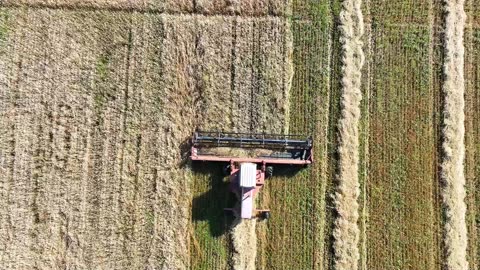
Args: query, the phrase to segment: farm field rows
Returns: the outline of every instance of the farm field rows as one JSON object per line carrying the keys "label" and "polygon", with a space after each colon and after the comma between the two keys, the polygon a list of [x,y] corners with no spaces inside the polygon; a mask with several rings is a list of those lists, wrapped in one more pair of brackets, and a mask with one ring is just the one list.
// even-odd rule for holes
{"label": "farm field rows", "polygon": [[[368,217],[367,239],[368,269],[394,269],[405,265],[412,269],[436,269],[439,265],[438,255],[439,246],[438,201],[436,187],[436,137],[435,128],[437,120],[434,113],[436,97],[439,93],[432,85],[432,68],[429,64],[429,41],[430,35],[428,27],[386,27],[381,29],[372,29],[375,49],[378,53],[372,60],[372,86],[370,90],[369,141],[369,164],[367,184],[367,205]],[[400,81],[412,83],[399,84]]]}
{"label": "farm field rows", "polygon": [[[179,169],[181,150],[178,146],[190,133],[189,117],[179,127],[176,122],[181,115],[192,115],[189,88],[184,82],[182,60],[188,53],[177,49],[188,44],[169,39],[170,43],[158,37],[171,35],[176,22],[167,16],[140,16],[128,13],[88,12],[10,9],[2,9],[2,41],[0,62],[3,69],[1,95],[1,127],[2,166],[1,203],[6,206],[1,214],[2,264],[8,268],[36,268],[45,269],[58,267],[103,268],[140,268],[157,264],[179,265],[186,264],[186,258],[177,254],[187,254],[187,247],[184,241],[189,213],[187,209],[188,200],[179,191],[187,189],[188,173]],[[166,70],[163,65],[174,67]],[[160,191],[169,195],[162,196]]]}
{"label": "farm field rows", "polygon": [[[333,269],[335,259],[333,232],[337,215],[334,200],[337,191],[342,88],[342,46],[340,42],[339,19],[342,1],[285,0],[255,1],[114,1],[92,0],[88,1],[8,0],[0,5],[0,175],[6,175],[0,180],[0,219],[0,265],[13,269],[97,268],[104,269],[230,269],[236,248],[232,242],[232,217],[225,215],[222,208],[233,204],[220,164],[190,163],[188,139],[194,129],[278,133],[313,135],[315,163],[295,173],[287,168],[277,167],[258,197],[257,207],[271,209],[270,220],[256,223],[256,269]],[[365,27],[364,44],[365,64],[362,71],[359,165],[360,196],[359,201],[360,256],[359,269],[441,269],[445,259],[443,237],[445,221],[441,201],[442,117],[443,13],[441,0],[364,0],[362,5]],[[480,9],[474,0],[468,0],[465,6],[468,18],[465,33],[465,164],[469,267],[474,270],[480,266]]]}
{"label": "farm field rows", "polygon": [[370,53],[368,88],[368,143],[366,189],[366,250],[367,256],[366,269],[396,269],[405,267],[409,269],[441,269],[441,235],[437,169],[438,163],[437,159],[439,114],[440,85],[437,78],[440,74],[433,48],[436,36],[433,23],[436,15],[434,2],[420,1],[403,8],[390,10],[390,6],[372,1],[370,5],[370,21],[376,23],[371,26],[369,47]]}
{"label": "farm field rows", "polygon": [[4,0],[1,6],[10,7],[29,7],[35,9],[47,8],[69,10],[86,10],[95,11],[102,10],[114,12],[119,11],[134,11],[154,13],[185,14],[222,15],[242,15],[255,16],[274,15],[272,16],[285,15],[288,11],[288,1],[282,0],[266,0],[258,1],[248,0],[240,1],[218,0],[205,1],[187,0],[146,0],[142,1],[120,0]]}
{"label": "farm field rows", "polygon": [[480,168],[480,143],[479,139],[480,129],[480,61],[480,7],[473,1],[467,1],[465,10],[467,14],[467,24],[465,32],[465,77],[466,81],[465,98],[465,143],[466,153],[465,168],[467,195],[467,215],[468,245],[468,259],[470,269],[478,269],[480,266]]}
{"label": "farm field rows", "polygon": [[[282,172],[268,181],[259,198],[258,205],[270,209],[273,214],[268,222],[257,223],[257,268],[261,269],[322,268],[327,265],[331,259],[327,254],[329,240],[325,238],[325,218],[316,213],[325,213],[324,197],[330,166],[326,151],[333,151],[326,138],[335,135],[329,127],[332,112],[330,108],[336,105],[330,103],[330,78],[332,25],[331,8],[327,2],[317,4],[293,3],[294,9],[299,10],[290,24],[293,46],[293,67],[295,71],[291,84],[288,103],[290,113],[287,127],[290,133],[298,134],[313,133],[316,145],[315,156],[320,157],[311,169],[303,171],[295,175],[282,175]],[[203,211],[207,219],[202,221],[196,221],[196,211],[192,212],[196,238],[190,246],[202,254],[199,261],[196,255],[192,256],[192,268],[203,269],[227,265],[228,256],[217,256],[218,252],[223,255],[229,255],[229,235],[218,236],[209,234],[213,226],[218,230],[224,232],[230,221],[216,210],[211,209],[212,212]],[[224,194],[227,190],[226,184],[222,182],[220,173],[214,174],[202,170],[194,181],[194,193],[199,193],[202,201],[209,196],[208,205],[220,205],[228,200]],[[271,95],[259,93],[262,99],[271,99]],[[222,167],[212,165],[211,170],[219,172]],[[242,122],[233,121],[232,126],[242,125]],[[269,113],[261,111],[257,114],[269,116]],[[256,131],[248,125],[243,129]],[[205,194],[205,180],[209,190]],[[195,206],[196,200],[194,195],[193,203]],[[207,183],[218,183],[211,186]],[[254,59],[253,64],[259,63]],[[309,11],[314,9],[317,13]]]}

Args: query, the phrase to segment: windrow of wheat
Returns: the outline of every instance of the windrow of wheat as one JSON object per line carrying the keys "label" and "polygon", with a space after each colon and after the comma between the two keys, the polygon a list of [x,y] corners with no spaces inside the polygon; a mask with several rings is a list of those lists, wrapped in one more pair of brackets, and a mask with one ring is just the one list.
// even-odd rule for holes
{"label": "windrow of wheat", "polygon": [[464,121],[465,117],[464,110],[464,93],[465,89],[464,80],[464,50],[463,39],[466,16],[464,10],[464,0],[445,0],[445,7],[446,14],[445,23],[445,45],[444,80],[443,89],[445,97],[444,102],[443,137],[443,160],[441,166],[441,175],[443,183],[442,196],[446,219],[444,240],[446,249],[446,269],[455,270],[468,269],[468,263],[466,259],[467,243],[467,229],[465,219],[466,214],[464,162],[465,154],[464,138],[465,132]]}
{"label": "windrow of wheat", "polygon": [[340,17],[340,24],[342,51],[342,81],[341,118],[339,122],[339,156],[338,185],[335,194],[335,204],[338,216],[335,221],[335,227],[333,233],[334,239],[335,269],[353,270],[358,268],[359,252],[358,246],[360,233],[357,222],[359,205],[357,201],[360,192],[358,175],[359,149],[359,133],[358,129],[360,118],[360,102],[362,98],[360,87],[361,83],[361,70],[364,63],[363,43],[361,39],[364,32],[363,19],[360,0],[343,1]]}

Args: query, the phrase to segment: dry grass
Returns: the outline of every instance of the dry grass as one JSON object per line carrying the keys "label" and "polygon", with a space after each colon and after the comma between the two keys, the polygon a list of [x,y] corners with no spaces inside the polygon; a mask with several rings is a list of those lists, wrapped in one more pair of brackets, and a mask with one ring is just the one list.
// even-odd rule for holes
{"label": "dry grass", "polygon": [[266,15],[275,16],[280,16],[285,15],[288,11],[288,1],[280,0],[196,0],[198,1],[190,0],[4,0],[0,5],[10,6],[8,7],[21,6],[59,8],[63,8],[74,9],[78,8],[99,9],[122,10],[152,11],[156,12],[179,13],[192,13],[208,15],[222,14],[227,15],[262,16]]}
{"label": "dry grass", "polygon": [[1,151],[8,153],[8,159],[2,163],[2,170],[8,177],[1,177],[2,204],[10,205],[2,210],[0,238],[5,247],[0,250],[1,265],[10,269],[49,269],[66,268],[101,269],[188,268],[188,255],[189,185],[190,174],[181,167],[183,160],[181,144],[187,139],[192,129],[192,114],[193,102],[190,98],[194,83],[190,72],[195,43],[191,29],[193,17],[146,16],[97,12],[72,12],[41,10],[15,10],[9,10],[8,34],[3,38],[0,59],[1,70],[9,70],[2,78],[1,90],[2,95],[1,110],[2,135],[0,139]]}
{"label": "dry grass", "polygon": [[465,84],[464,79],[464,53],[463,38],[466,16],[464,10],[464,0],[446,0],[445,5],[446,14],[445,33],[445,55],[444,70],[445,78],[443,88],[445,95],[444,105],[443,150],[443,160],[441,166],[441,174],[444,185],[442,193],[446,216],[445,233],[446,259],[445,266],[451,270],[468,269],[468,263],[466,258],[467,242],[467,231],[465,219],[466,214],[464,165],[465,151],[464,141],[465,131],[464,123],[465,117],[464,108],[465,104],[464,97]]}
{"label": "dry grass", "polygon": [[[214,16],[197,23],[197,40],[196,47],[198,60],[196,72],[198,92],[202,94],[197,97],[198,116],[197,125],[203,130],[248,131],[282,133],[285,129],[289,83],[292,74],[291,65],[291,39],[287,24],[283,18],[250,18]],[[223,266],[224,259],[216,254],[229,254],[228,247],[223,238],[210,235],[208,223],[214,224],[223,223],[223,220],[218,220],[218,212],[205,213],[204,220],[194,220],[194,237],[200,243],[199,247],[203,255],[200,261],[197,257],[192,260],[193,267],[201,269],[210,269]],[[221,199],[226,195],[205,192],[204,186],[209,186],[210,177],[199,173],[194,179],[194,193],[203,192],[197,196],[208,196],[208,201],[217,202],[220,208],[225,202]],[[271,153],[271,151],[252,151],[228,148],[211,149],[217,154],[227,155],[246,156]],[[246,238],[237,238],[237,245],[245,246],[238,241],[256,242],[256,235],[252,233]],[[242,249],[239,249],[235,258],[241,258],[252,255]],[[243,230],[243,224],[232,229],[232,236],[239,230]],[[216,187],[210,187],[213,191]]]}
{"label": "dry grass", "polygon": [[338,186],[335,195],[335,204],[338,215],[333,233],[335,240],[334,244],[335,258],[334,264],[336,269],[357,269],[359,257],[358,245],[360,232],[358,226],[358,197],[360,193],[358,173],[359,153],[359,135],[358,128],[360,119],[361,83],[361,71],[364,61],[362,37],[364,31],[363,26],[363,19],[360,0],[343,1],[342,10],[340,14],[340,28],[343,53],[342,64],[342,92],[341,105],[342,109],[339,127],[340,132]]}
{"label": "dry grass", "polygon": [[[256,227],[255,221],[244,221],[230,229],[235,252],[232,263],[236,269],[329,267],[329,230],[323,227],[330,222],[322,218],[329,149],[335,133],[326,131],[336,124],[336,83],[328,79],[339,62],[331,48],[332,29],[305,21],[291,21],[304,29],[298,36],[296,96],[289,100],[292,74],[292,45],[290,21],[282,18],[291,1],[198,1],[194,1],[60,0],[5,0],[0,5],[27,5],[58,8],[0,8],[0,121],[0,176],[0,222],[0,266],[9,269],[56,269],[61,268],[96,269],[188,269],[198,265],[189,265],[190,247],[207,259],[204,269],[224,268],[230,255],[225,238],[211,236],[206,220],[189,225],[192,181],[204,181],[201,192],[210,191],[210,175],[194,176],[183,166],[186,159],[183,144],[194,128],[282,133],[290,128],[296,132],[316,132],[317,162],[311,171],[307,170],[291,179],[275,178],[268,184],[262,206],[271,207],[275,212],[269,222]],[[369,268],[416,268],[435,269],[437,262],[434,217],[438,209],[433,205],[430,179],[435,179],[431,160],[434,147],[430,118],[435,112],[428,100],[435,96],[428,81],[430,77],[425,51],[427,32],[404,27],[405,22],[424,23],[430,3],[407,0],[388,4],[378,0],[375,20],[399,24],[396,32],[391,32],[376,24],[376,73],[371,110],[377,113],[370,145],[372,178],[369,184],[370,211],[368,235]],[[340,162],[335,205],[339,215],[334,228],[335,267],[339,269],[358,269],[358,130],[359,120],[362,21],[358,0],[344,1],[341,23],[343,53],[342,114],[340,124]],[[442,178],[446,184],[443,196],[448,220],[445,237],[448,250],[446,264],[449,269],[466,269],[465,252],[466,240],[463,176],[463,93],[462,0],[448,2],[445,75],[445,159],[442,165]],[[255,17],[229,16],[169,15],[156,12],[246,15]],[[315,10],[328,17],[333,7],[322,9]],[[125,10],[156,11],[152,14],[117,11]],[[255,230],[260,230],[264,237],[257,240]],[[189,244],[191,233],[199,241]],[[256,266],[256,256],[266,256]],[[396,218],[404,218],[404,222],[392,224]],[[307,3],[299,3],[307,9],[314,9]],[[418,67],[420,75],[412,71],[411,66]],[[85,11],[73,11],[78,6]],[[224,203],[214,199],[207,202]]]}
{"label": "dry grass", "polygon": [[465,31],[465,116],[465,146],[466,150],[465,165],[466,189],[467,193],[465,201],[467,202],[467,219],[466,217],[468,236],[468,253],[467,258],[470,269],[480,269],[480,176],[480,157],[480,102],[480,90],[480,79],[480,63],[479,59],[480,51],[480,31],[479,24],[480,6],[474,1],[469,0],[465,4],[465,10],[467,14],[467,27]]}
{"label": "dry grass", "polygon": [[91,9],[126,10],[151,11],[162,12],[189,13],[193,11],[194,7],[194,2],[191,0],[5,0],[1,3],[6,6],[12,7],[21,6],[38,7],[76,9],[80,9],[84,8]]}
{"label": "dry grass", "polygon": [[254,219],[248,220],[236,219],[232,228],[231,235],[234,251],[233,249],[232,265],[234,270],[255,270],[256,268],[257,240],[256,231],[255,229],[256,225],[256,220]]}
{"label": "dry grass", "polygon": [[285,13],[287,6],[287,1],[281,0],[260,0],[262,1],[254,0],[200,0],[196,2],[197,11],[203,14],[216,14],[220,13],[225,14],[258,15],[266,14],[275,15],[281,15]]}
{"label": "dry grass", "polygon": [[197,60],[195,74],[198,92],[202,94],[196,97],[199,111],[197,124],[201,129],[210,130],[271,132],[280,133],[284,131],[287,111],[287,105],[285,101],[288,96],[289,85],[287,79],[291,77],[291,46],[286,45],[290,34],[287,29],[287,24],[283,18],[250,18],[213,16],[209,17],[199,16],[203,20],[198,20],[196,28],[197,37],[196,50]]}

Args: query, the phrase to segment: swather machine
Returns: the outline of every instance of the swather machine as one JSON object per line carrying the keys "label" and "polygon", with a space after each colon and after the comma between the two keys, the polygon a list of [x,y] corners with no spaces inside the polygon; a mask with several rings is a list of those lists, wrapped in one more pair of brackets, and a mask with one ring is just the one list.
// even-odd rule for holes
{"label": "swather machine", "polygon": [[[235,215],[245,219],[250,219],[258,217],[268,219],[271,212],[267,209],[256,209],[254,203],[255,195],[260,191],[264,184],[265,178],[271,176],[273,172],[273,165],[285,164],[286,165],[306,166],[313,162],[312,139],[309,137],[298,135],[255,134],[247,133],[232,133],[195,131],[192,138],[191,161],[198,161],[221,162],[227,163],[224,168],[226,174],[229,175],[230,186],[230,190],[235,193],[240,201],[239,208],[224,208],[233,211]],[[229,152],[224,150],[229,148]]]}

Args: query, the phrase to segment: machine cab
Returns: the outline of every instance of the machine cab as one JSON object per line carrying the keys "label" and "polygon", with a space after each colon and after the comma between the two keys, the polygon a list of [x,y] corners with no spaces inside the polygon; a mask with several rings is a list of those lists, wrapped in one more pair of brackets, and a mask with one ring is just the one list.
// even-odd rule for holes
{"label": "machine cab", "polygon": [[247,219],[251,219],[253,214],[254,208],[254,197],[256,189],[257,183],[257,179],[259,180],[258,182],[264,182],[260,180],[262,179],[258,179],[261,173],[257,171],[257,165],[254,163],[241,163],[240,165],[239,180],[239,184],[241,204],[241,218]]}

